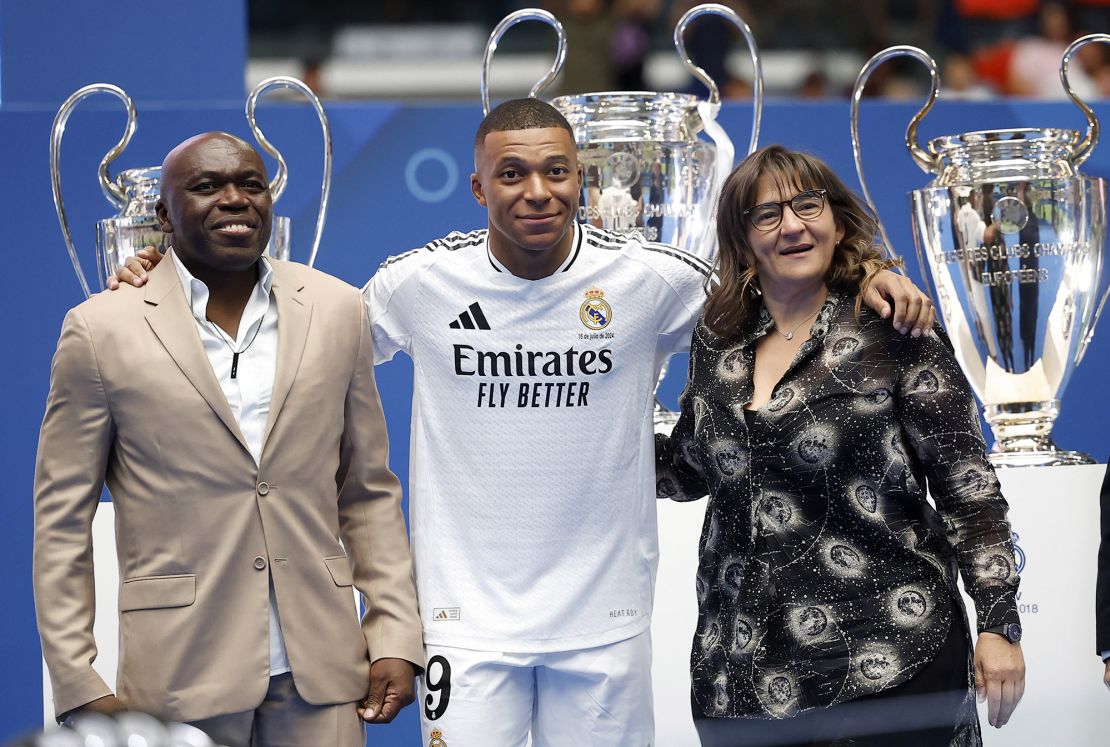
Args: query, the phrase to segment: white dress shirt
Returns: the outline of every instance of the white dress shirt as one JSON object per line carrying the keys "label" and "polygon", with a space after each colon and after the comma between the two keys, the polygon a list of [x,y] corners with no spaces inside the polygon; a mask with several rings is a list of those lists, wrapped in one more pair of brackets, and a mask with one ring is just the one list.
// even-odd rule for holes
{"label": "white dress shirt", "polygon": [[[273,383],[275,377],[278,340],[278,311],[271,294],[273,271],[264,257],[259,260],[259,278],[243,311],[236,338],[232,339],[205,316],[210,292],[203,282],[195,278],[171,250],[167,251],[178,274],[209,362],[256,464],[260,459],[271,400]],[[288,672],[290,668],[280,627],[273,587],[271,580],[269,607],[269,667],[271,676]],[[234,352],[239,354],[234,379],[231,375]]]}

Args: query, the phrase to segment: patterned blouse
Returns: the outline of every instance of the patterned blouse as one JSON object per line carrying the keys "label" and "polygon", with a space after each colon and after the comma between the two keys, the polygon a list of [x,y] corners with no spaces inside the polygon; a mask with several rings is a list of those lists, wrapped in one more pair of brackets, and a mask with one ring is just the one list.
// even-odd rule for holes
{"label": "patterned blouse", "polygon": [[[1006,504],[986,454],[978,414],[968,385],[943,336],[904,337],[867,308],[856,321],[853,298],[832,291],[815,320],[810,334],[764,407],[745,416],[743,405],[753,399],[754,344],[773,327],[767,309],[740,342],[726,342],[699,324],[693,335],[689,377],[680,419],[671,437],[657,436],[658,495],[676,500],[693,500],[709,493],[696,582],[699,616],[691,658],[694,703],[705,716],[783,718],[903,684],[936,656],[952,624],[968,625],[956,585],[957,565],[977,609],[979,630],[1018,620],[1015,596],[1018,584]],[[926,500],[927,486],[937,507]]]}

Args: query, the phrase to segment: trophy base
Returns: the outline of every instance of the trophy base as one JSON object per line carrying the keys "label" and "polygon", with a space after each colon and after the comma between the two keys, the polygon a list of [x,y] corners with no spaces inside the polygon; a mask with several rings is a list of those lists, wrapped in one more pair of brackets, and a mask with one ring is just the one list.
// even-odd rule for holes
{"label": "trophy base", "polygon": [[1091,464],[1095,463],[1094,459],[1088,455],[1081,452],[1055,449],[1048,450],[1008,451],[991,452],[987,457],[995,468],[1025,467],[1060,466]]}
{"label": "trophy base", "polygon": [[1084,453],[1059,449],[1051,438],[1051,430],[1059,411],[1059,400],[1054,399],[1038,402],[1010,403],[985,406],[984,413],[996,438],[996,443],[988,458],[995,467],[1065,466],[1070,465],[1091,464],[1096,461]]}

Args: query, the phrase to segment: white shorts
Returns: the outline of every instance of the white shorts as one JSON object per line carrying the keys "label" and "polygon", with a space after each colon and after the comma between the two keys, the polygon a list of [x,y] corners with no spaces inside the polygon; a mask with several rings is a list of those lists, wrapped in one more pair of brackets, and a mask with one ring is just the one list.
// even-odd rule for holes
{"label": "white shorts", "polygon": [[594,648],[563,652],[528,654],[492,652],[428,645],[426,672],[420,683],[420,702],[423,739],[426,747],[574,747],[651,747],[654,741],[650,630],[626,640]]}

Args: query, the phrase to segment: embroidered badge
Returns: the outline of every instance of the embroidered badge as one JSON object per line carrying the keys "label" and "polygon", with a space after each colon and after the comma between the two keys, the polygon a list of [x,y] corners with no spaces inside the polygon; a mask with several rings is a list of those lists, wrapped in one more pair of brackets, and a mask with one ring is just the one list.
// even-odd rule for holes
{"label": "embroidered badge", "polygon": [[585,292],[586,300],[580,307],[580,319],[587,328],[593,330],[601,330],[610,324],[612,317],[612,309],[610,305],[604,298],[604,292],[597,288],[590,288]]}

